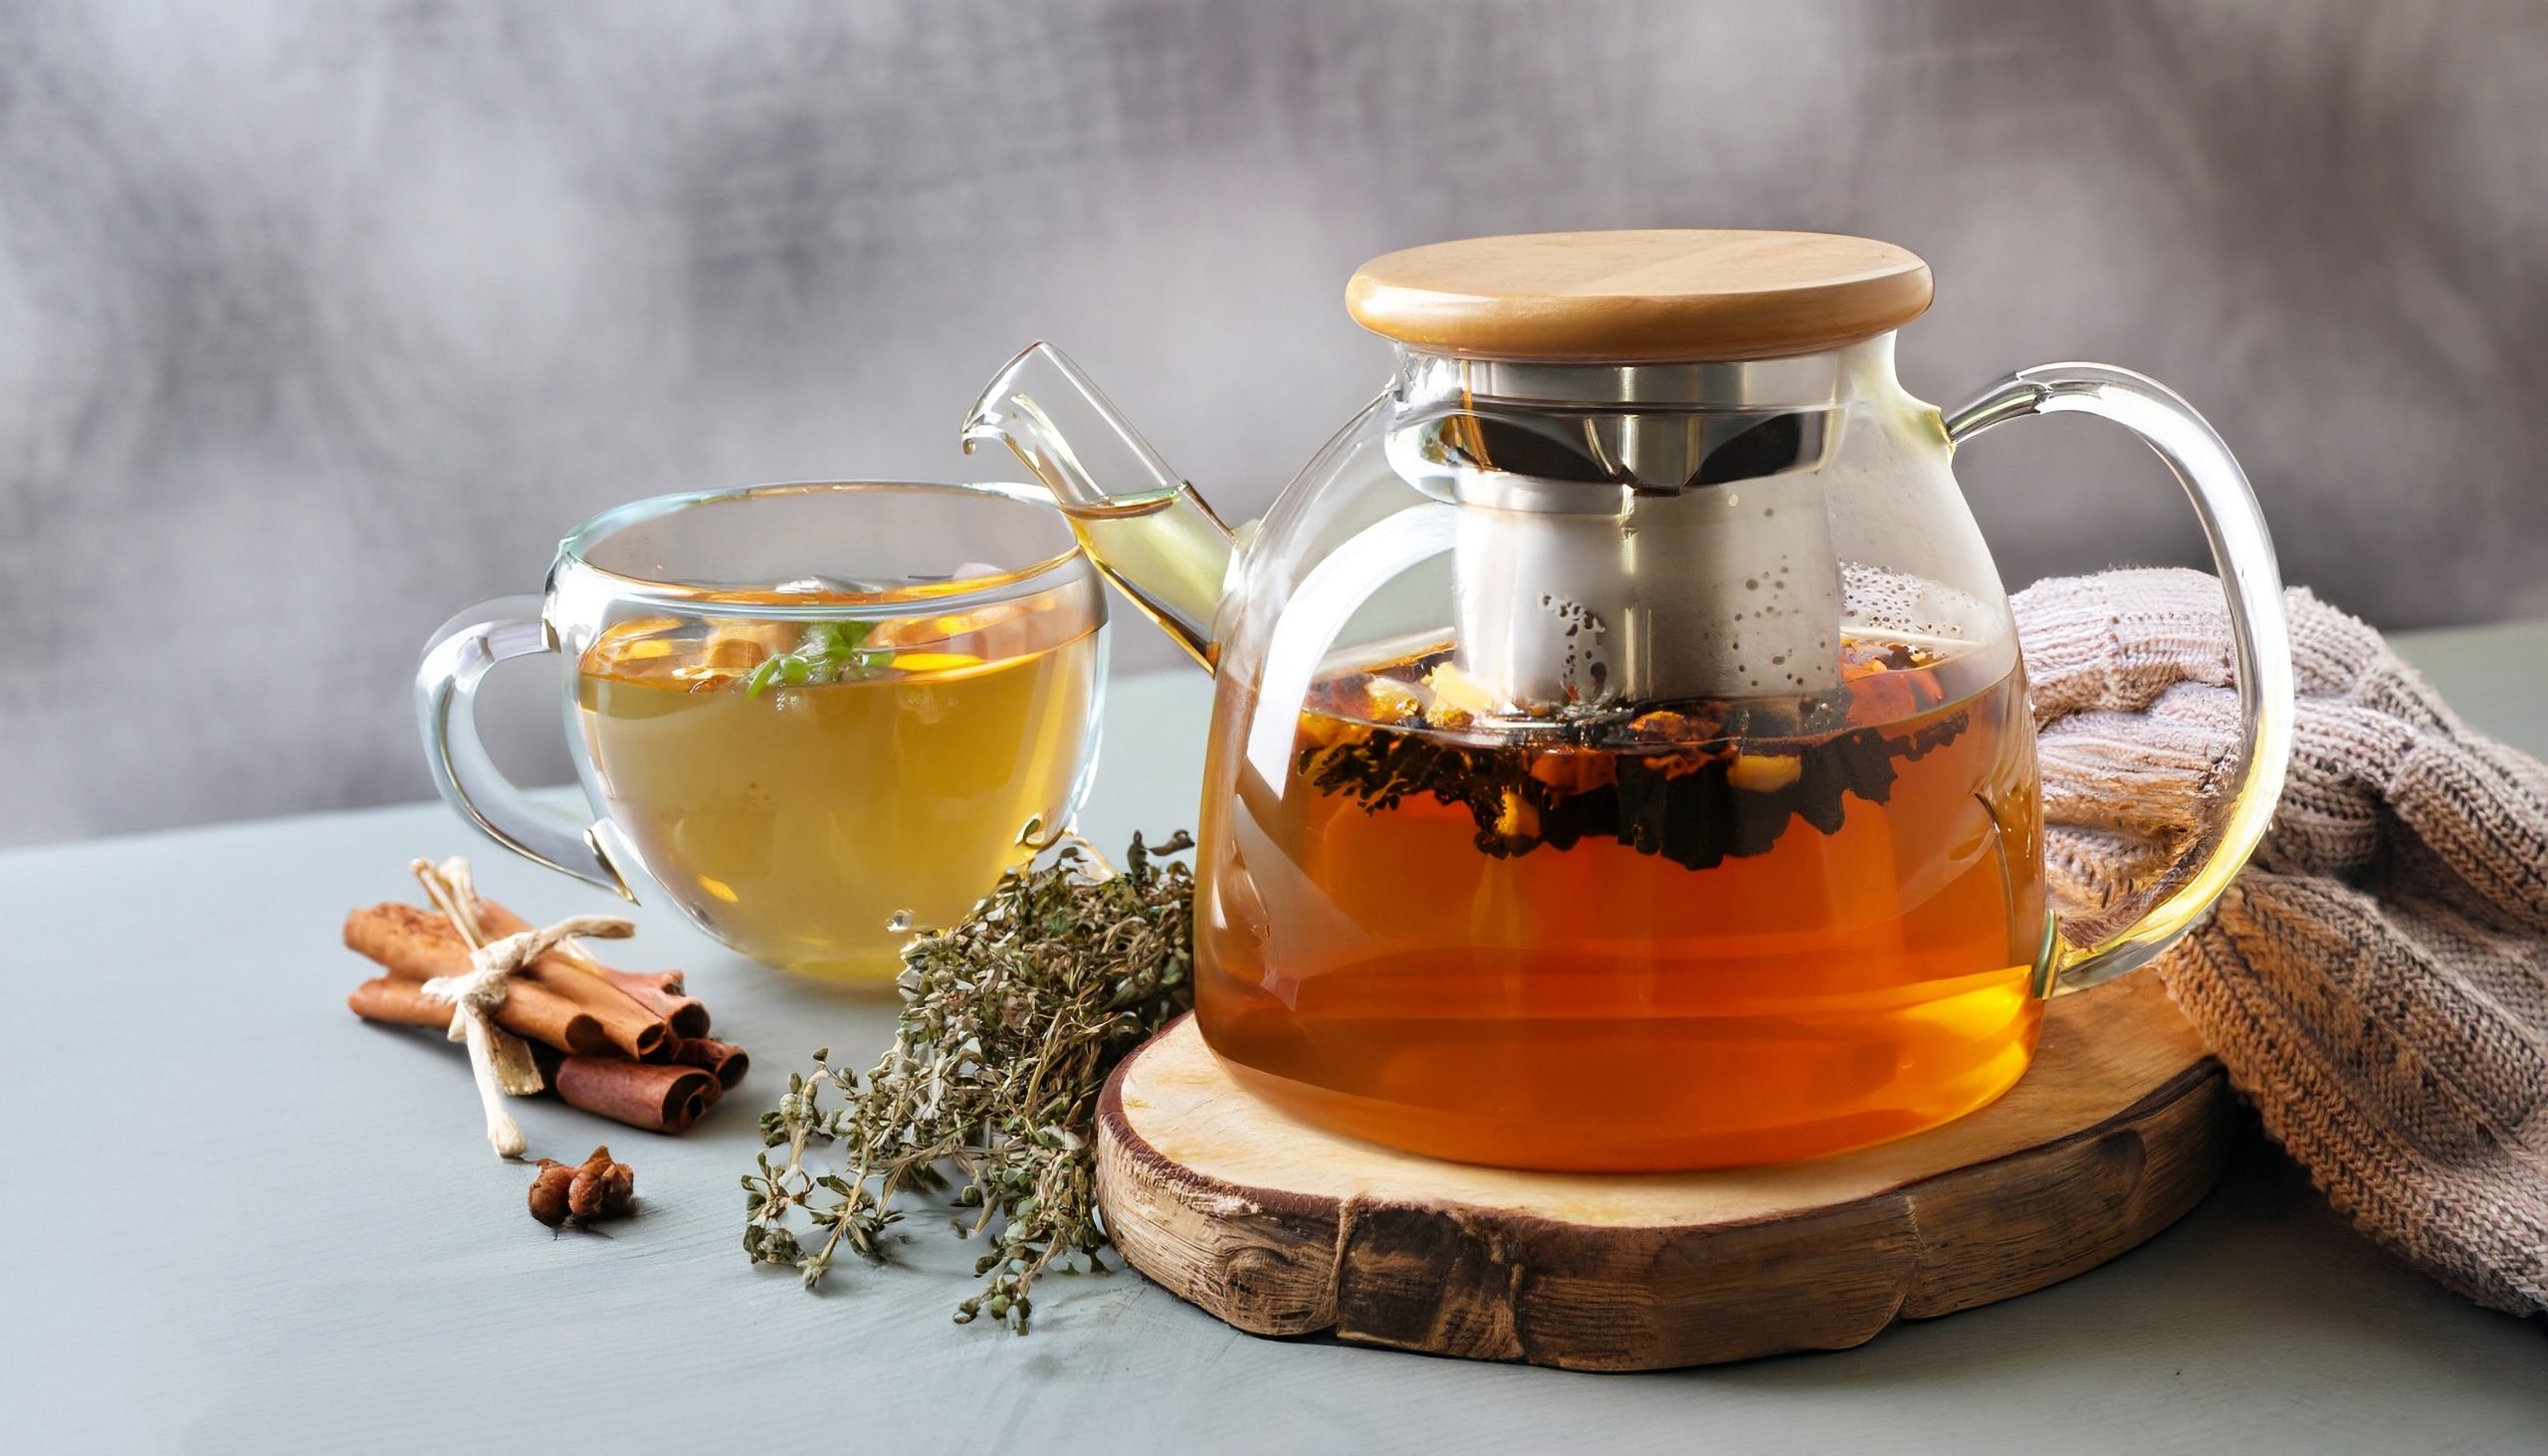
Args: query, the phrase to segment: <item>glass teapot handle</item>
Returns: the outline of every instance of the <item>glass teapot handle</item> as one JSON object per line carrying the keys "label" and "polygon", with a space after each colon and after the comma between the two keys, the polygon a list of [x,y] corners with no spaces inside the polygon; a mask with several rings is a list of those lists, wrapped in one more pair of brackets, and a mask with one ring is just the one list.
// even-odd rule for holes
{"label": "glass teapot handle", "polygon": [[2226,810],[2144,897],[2141,915],[2083,945],[2070,945],[2048,925],[2037,990],[2070,991],[2094,985],[2148,963],[2208,913],[2259,843],[2275,811],[2291,752],[2294,711],[2293,672],[2277,562],[2260,508],[2245,475],[2217,432],[2183,399],[2151,378],[2124,369],[2092,363],[2055,363],[2017,372],[1945,417],[1946,434],[1957,444],[2017,417],[2069,412],[2090,414],[2129,429],[2171,468],[2200,518],[2228,597],[2241,715],[2241,738],[2235,763],[2230,767]]}

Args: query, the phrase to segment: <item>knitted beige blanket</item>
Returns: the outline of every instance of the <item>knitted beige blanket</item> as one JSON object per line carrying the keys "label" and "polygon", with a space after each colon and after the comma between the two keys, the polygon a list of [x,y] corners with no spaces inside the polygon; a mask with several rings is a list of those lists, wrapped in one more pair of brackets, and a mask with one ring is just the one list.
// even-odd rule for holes
{"label": "knitted beige blanket", "polygon": [[[2548,765],[2469,730],[2373,629],[2296,588],[2286,595],[2299,695],[2294,761],[2271,833],[2212,919],[2160,960],[2157,970],[2274,1137],[2357,1226],[2447,1285],[2490,1307],[2526,1315],[2548,1310]],[[2191,571],[2141,570],[2041,581],[2015,599],[2041,747],[2052,895],[2067,909],[2115,906],[2167,866],[2206,814],[2220,764],[2235,749],[2238,722],[2225,603],[2214,579]]]}

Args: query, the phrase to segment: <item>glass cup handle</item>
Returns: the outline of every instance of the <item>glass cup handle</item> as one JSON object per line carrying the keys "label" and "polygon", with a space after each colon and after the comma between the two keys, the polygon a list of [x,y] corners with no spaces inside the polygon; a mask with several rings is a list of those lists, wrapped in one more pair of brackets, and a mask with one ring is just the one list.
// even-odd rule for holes
{"label": "glass cup handle", "polygon": [[1946,433],[1955,444],[2019,417],[2068,412],[2091,414],[2130,430],[2171,468],[2200,518],[2229,600],[2242,731],[2235,761],[2229,766],[2227,808],[2139,902],[2140,913],[2116,930],[2102,916],[2087,944],[2071,946],[2049,923],[2035,982],[2039,992],[2082,990],[2148,963],[2208,913],[2248,859],[2270,824],[2284,781],[2293,740],[2294,681],[2278,565],[2260,507],[2241,468],[2216,431],[2183,399],[2151,378],[2118,367],[2075,362],[2043,365],[2013,374],[1945,418]]}
{"label": "glass cup handle", "polygon": [[475,696],[485,673],[499,661],[556,651],[556,643],[541,614],[542,598],[517,595],[480,604],[449,620],[429,641],[416,673],[415,696],[420,731],[430,772],[442,798],[494,841],[527,858],[632,901],[636,898],[592,832],[537,804],[501,772],[487,752],[474,721]]}

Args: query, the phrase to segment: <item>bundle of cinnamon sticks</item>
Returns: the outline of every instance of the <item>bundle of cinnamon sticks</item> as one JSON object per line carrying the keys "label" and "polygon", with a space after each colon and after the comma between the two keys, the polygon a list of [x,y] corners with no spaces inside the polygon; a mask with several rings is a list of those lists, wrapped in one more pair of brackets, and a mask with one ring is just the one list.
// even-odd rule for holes
{"label": "bundle of cinnamon sticks", "polygon": [[[530,1044],[546,1088],[571,1106],[645,1131],[683,1132],[743,1077],[749,1063],[743,1048],[711,1038],[709,1010],[687,993],[681,972],[639,973],[612,969],[563,944],[513,975],[493,1021]],[[414,905],[387,903],[351,912],[342,931],[345,945],[377,963],[385,973],[359,984],[347,998],[350,1009],[367,1020],[446,1031],[455,1008],[423,993],[425,980],[469,974],[472,947],[447,916]],[[491,937],[531,931],[529,923],[497,903],[477,900],[476,923]]]}

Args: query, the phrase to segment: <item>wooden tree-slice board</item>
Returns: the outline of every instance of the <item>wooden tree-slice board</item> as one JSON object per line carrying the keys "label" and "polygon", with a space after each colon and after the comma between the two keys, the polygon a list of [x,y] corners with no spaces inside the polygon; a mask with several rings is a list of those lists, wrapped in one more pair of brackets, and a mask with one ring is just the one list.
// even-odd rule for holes
{"label": "wooden tree-slice board", "polygon": [[1318,1131],[1272,1110],[1237,1087],[1187,1018],[1165,1030],[1116,1069],[1100,1106],[1098,1189],[1110,1233],[1124,1256],[1150,1278],[1240,1330],[1277,1337],[1333,1330],[1345,1340],[1450,1355],[1595,1369],[1658,1368],[1859,1345],[1896,1320],[1935,1317],[2029,1292],[2096,1267],[2166,1228],[2208,1192],[2230,1144],[2234,1106],[2224,1076],[2152,975],[2138,975],[2050,1003],[2035,1067],[2000,1102],[1944,1128],[1880,1146],[1804,1163],[1697,1173],[1622,1175],[1537,1173],[1439,1162]]}

